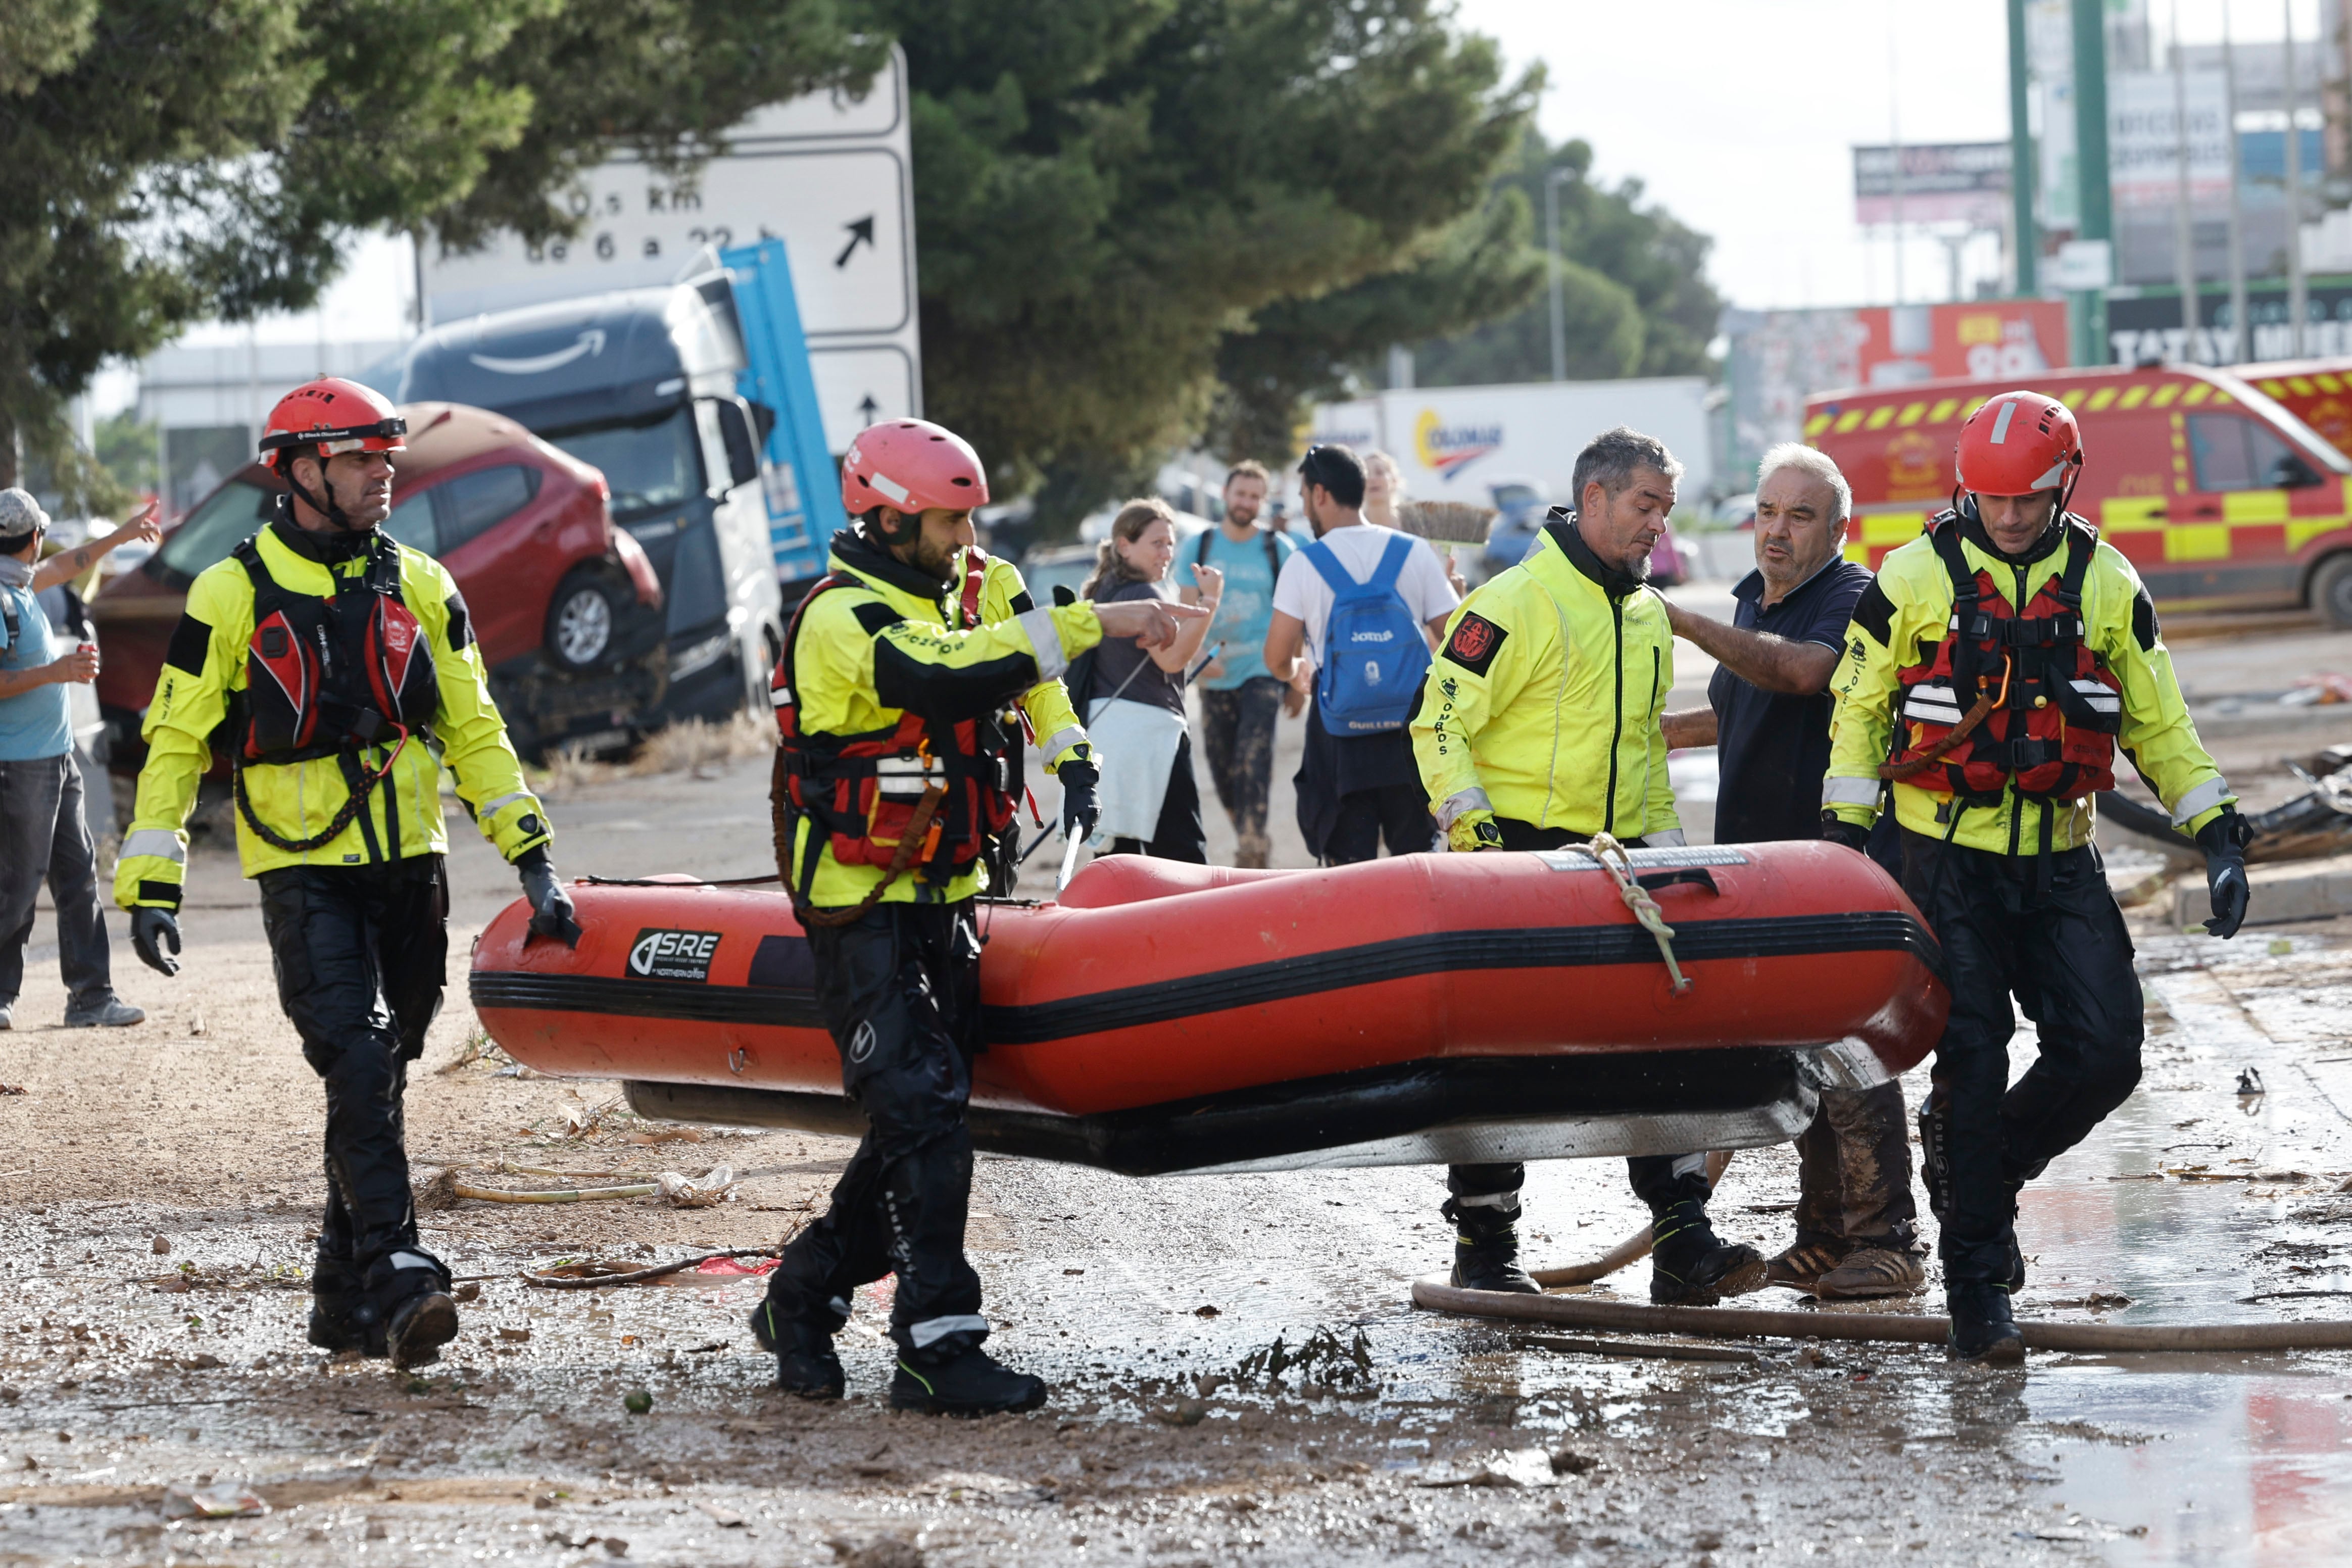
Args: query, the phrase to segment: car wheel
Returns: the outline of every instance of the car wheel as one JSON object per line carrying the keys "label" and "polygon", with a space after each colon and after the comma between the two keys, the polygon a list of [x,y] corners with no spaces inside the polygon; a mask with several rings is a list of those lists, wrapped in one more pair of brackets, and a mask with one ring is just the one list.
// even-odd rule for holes
{"label": "car wheel", "polygon": [[2324,561],[2313,578],[2310,594],[2311,607],[2325,616],[2331,626],[2340,629],[2352,628],[2352,553],[2339,553]]}
{"label": "car wheel", "polygon": [[620,589],[601,576],[589,574],[574,574],[563,579],[551,603],[547,619],[546,648],[559,668],[576,672],[596,668],[613,657],[616,630],[625,610]]}

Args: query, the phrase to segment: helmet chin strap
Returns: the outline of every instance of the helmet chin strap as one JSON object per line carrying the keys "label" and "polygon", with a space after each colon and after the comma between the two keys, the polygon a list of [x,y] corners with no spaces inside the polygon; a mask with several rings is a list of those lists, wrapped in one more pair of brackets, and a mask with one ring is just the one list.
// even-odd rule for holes
{"label": "helmet chin strap", "polygon": [[[362,531],[352,525],[347,514],[334,500],[331,481],[324,484],[328,498],[323,501],[313,496],[294,475],[294,458],[289,458],[282,473],[290,489],[339,531],[347,534]],[[317,459],[322,481],[326,480],[326,458],[320,455]]]}

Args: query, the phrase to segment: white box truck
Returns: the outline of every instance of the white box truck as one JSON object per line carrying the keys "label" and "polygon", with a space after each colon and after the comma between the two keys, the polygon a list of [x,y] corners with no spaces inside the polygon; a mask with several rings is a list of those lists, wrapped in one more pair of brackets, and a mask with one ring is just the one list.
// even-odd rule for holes
{"label": "white box truck", "polygon": [[1708,426],[1703,402],[1708,384],[1700,376],[1392,390],[1361,400],[1320,405],[1315,413],[1312,438],[1388,451],[1400,464],[1410,496],[1421,500],[1455,500],[1492,506],[1489,488],[1496,479],[1534,480],[1555,504],[1571,504],[1570,481],[1576,455],[1592,436],[1614,426],[1625,425],[1660,439],[1686,467],[1680,489],[1685,506],[1696,506],[1707,493],[1713,479]]}

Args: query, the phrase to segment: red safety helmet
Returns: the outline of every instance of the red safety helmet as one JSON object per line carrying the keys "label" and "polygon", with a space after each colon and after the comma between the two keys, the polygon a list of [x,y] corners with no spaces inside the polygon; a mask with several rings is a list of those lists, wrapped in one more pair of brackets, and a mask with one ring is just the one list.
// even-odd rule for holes
{"label": "red safety helmet", "polygon": [[2056,399],[2030,390],[2002,392],[1987,400],[1965,422],[1957,441],[1956,458],[1958,489],[1972,494],[2005,497],[2024,496],[2045,490],[2071,491],[2084,461],[2079,426],[2071,410]]}
{"label": "red safety helmet", "polygon": [[352,451],[404,451],[407,425],[391,402],[371,388],[349,380],[326,376],[302,384],[282,397],[271,411],[259,444],[264,461],[281,461],[271,455],[299,447],[316,447],[321,458]]}
{"label": "red safety helmet", "polygon": [[943,426],[917,418],[884,422],[861,431],[842,458],[842,494],[845,510],[854,517],[885,505],[911,515],[934,508],[962,510],[985,505],[990,498],[984,469],[971,445]]}

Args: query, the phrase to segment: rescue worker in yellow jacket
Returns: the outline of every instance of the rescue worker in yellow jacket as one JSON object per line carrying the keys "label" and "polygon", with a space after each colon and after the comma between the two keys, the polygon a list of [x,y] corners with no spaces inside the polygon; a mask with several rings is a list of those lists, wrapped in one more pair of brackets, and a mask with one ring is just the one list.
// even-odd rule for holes
{"label": "rescue worker in yellow jacket", "polygon": [[371,388],[331,377],[298,387],[272,409],[260,449],[288,486],[270,522],[194,581],[143,724],[148,753],[117,869],[116,901],[131,911],[135,951],[166,976],[176,973],[187,817],[213,757],[210,736],[226,719],[243,874],[257,881],[281,1003],[326,1090],[327,1206],[318,1237],[309,1341],[322,1348],[390,1356],[403,1365],[432,1360],[458,1328],[446,1265],[420,1246],[404,1144],[401,1104],[408,1064],[420,1056],[445,985],[447,841],[439,794],[444,767],[484,836],[520,872],[537,933],[575,944],[580,931],[547,856],[552,832],[505,734],[461,595],[444,566],[379,531],[391,509],[394,455],[404,449],[404,420]]}
{"label": "rescue worker in yellow jacket", "polygon": [[808,1398],[840,1397],[845,1374],[832,1347],[856,1288],[895,1271],[893,1407],[962,1415],[1035,1407],[1047,1394],[1042,1380],[1005,1369],[987,1354],[979,1279],[962,1255],[973,1149],[965,1116],[972,1056],[981,1049],[975,895],[984,885],[1009,891],[1012,857],[1001,854],[1019,795],[1010,705],[1018,705],[1064,782],[1064,830],[1077,838],[1092,830],[1095,765],[1058,679],[1070,660],[1108,635],[1165,647],[1200,609],[1159,602],[1034,606],[1010,566],[986,564],[974,547],[971,512],[989,500],[985,474],[972,447],[941,426],[909,418],[868,427],[844,456],[844,500],[857,524],[835,537],[828,573],[796,611],[772,686],[781,739],[772,793],[779,868],[805,931],[817,1003],[844,1062],[844,1086],[870,1125],[835,1189],[828,1212],[791,1242],[751,1321],[755,1337],[778,1357],[780,1386]]}
{"label": "rescue worker in yellow jacket", "polygon": [[[1674,504],[1682,467],[1655,439],[1622,427],[1601,434],[1578,456],[1572,481],[1579,510],[1554,509],[1527,559],[1472,593],[1453,616],[1412,726],[1415,753],[1433,810],[1454,851],[1555,849],[1606,834],[1630,847],[1681,846],[1685,841],[1674,804],[1660,718],[1673,682],[1673,638],[1663,599],[1646,583],[1650,556]],[[1653,1300],[1705,1305],[1762,1288],[1768,1266],[1755,1248],[1720,1241],[1705,1214],[1710,1190],[1703,1153],[1658,1153],[1629,1160],[1633,1188],[1653,1210]],[[1444,1214],[1458,1226],[1453,1282],[1470,1289],[1533,1291],[1538,1288],[1517,1262],[1522,1164],[1454,1165]]]}
{"label": "rescue worker in yellow jacket", "polygon": [[[1836,676],[1832,760],[1824,784],[1824,836],[1861,849],[1889,785],[1903,847],[1903,884],[1938,937],[1952,1003],[1918,1124],[1931,1207],[1939,1219],[1953,1355],[2007,1365],[2023,1359],[2009,1297],[2024,1280],[2014,1229],[2018,1190],[2129,1096],[2139,1077],[2143,1012],[2130,939],[2093,846],[2093,795],[2111,787],[2117,745],[2207,855],[2213,935],[2233,935],[2246,913],[2245,823],[2187,713],[2148,595],[2127,560],[2064,507],[2084,459],[2075,419],[2061,402],[2029,391],[1991,397],[1965,422],[1958,441],[1958,504],[1887,557],[1857,604]],[[2013,995],[2040,1028],[2038,1059],[2012,1089],[2008,1082]]]}

